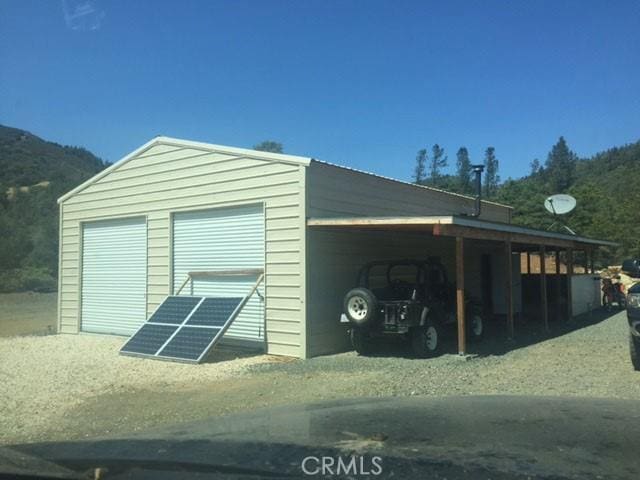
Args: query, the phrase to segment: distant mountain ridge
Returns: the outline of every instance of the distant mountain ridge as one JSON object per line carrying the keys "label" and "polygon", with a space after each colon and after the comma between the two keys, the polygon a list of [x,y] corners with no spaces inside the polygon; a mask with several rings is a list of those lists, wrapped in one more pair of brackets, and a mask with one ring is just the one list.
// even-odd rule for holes
{"label": "distant mountain ridge", "polygon": [[24,130],[0,125],[0,291],[35,290],[55,290],[57,281],[58,235],[58,217],[57,198],[105,168],[106,164],[99,158],[84,148],[65,146],[44,140]]}
{"label": "distant mountain ridge", "polygon": [[102,160],[84,148],[67,146],[63,146],[53,142],[46,141],[26,131],[15,128],[0,125],[0,184],[12,186],[29,186],[44,181],[67,185],[74,185],[101,170],[105,165]]}

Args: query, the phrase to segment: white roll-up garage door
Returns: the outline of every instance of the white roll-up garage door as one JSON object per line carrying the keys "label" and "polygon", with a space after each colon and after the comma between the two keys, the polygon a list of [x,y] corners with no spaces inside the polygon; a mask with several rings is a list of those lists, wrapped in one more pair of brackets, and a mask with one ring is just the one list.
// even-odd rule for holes
{"label": "white roll-up garage door", "polygon": [[134,219],[113,220],[85,223],[83,227],[82,268],[81,330],[87,332],[131,335],[146,319],[147,247],[147,234],[145,218]]}
{"label": "white roll-up garage door", "polygon": [[[180,287],[190,271],[202,271],[255,268],[264,268],[265,249],[264,214],[262,205],[256,205],[195,212],[178,213],[174,215],[173,226],[173,271],[174,293]],[[194,295],[222,297],[227,296],[245,296],[257,279],[256,275],[245,277],[199,277],[194,280],[191,287],[182,292]],[[255,341],[264,341],[264,305],[258,295],[254,295],[224,336]],[[264,289],[262,285],[259,292],[264,295]]]}

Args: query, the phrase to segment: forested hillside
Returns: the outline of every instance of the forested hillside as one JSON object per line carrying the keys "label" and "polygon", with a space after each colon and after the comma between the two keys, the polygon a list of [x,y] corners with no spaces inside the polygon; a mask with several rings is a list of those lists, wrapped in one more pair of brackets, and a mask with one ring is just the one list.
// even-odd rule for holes
{"label": "forested hillside", "polygon": [[563,217],[564,222],[579,235],[616,241],[621,244],[619,248],[603,249],[601,258],[606,263],[618,263],[626,256],[640,256],[640,142],[608,150],[588,159],[578,159],[568,148],[563,138],[553,148],[544,166],[533,165],[531,174],[524,178],[507,181],[499,187],[495,200],[514,206],[514,223],[545,229],[553,223],[553,218],[542,206],[547,195],[558,193],[568,193],[576,198],[577,206],[574,211]]}
{"label": "forested hillside", "polygon": [[[564,138],[560,138],[552,147],[545,161],[534,160],[530,165],[530,173],[523,178],[507,180],[501,184],[499,173],[499,164],[494,147],[486,148],[484,160],[483,197],[514,206],[513,223],[546,230],[554,223],[554,217],[544,209],[544,200],[551,194],[566,193],[576,197],[577,205],[574,211],[560,219],[579,235],[620,242],[620,247],[601,249],[599,263],[617,264],[625,257],[634,256],[640,257],[640,142],[610,149],[587,159],[581,159],[572,151]],[[441,173],[449,164],[443,148],[436,144],[429,153],[426,149],[418,150],[413,177],[415,182],[467,194],[473,194],[471,166],[472,162],[465,147],[461,147],[456,153],[456,167],[454,175]]]}
{"label": "forested hillside", "polygon": [[[485,197],[515,207],[513,222],[546,230],[553,222],[553,218],[543,207],[544,198],[555,193],[569,193],[577,199],[578,207],[563,219],[577,234],[621,242],[620,247],[604,250],[600,260],[604,263],[616,263],[629,256],[640,256],[640,142],[608,150],[588,159],[578,159],[562,137],[551,150],[545,162],[532,161],[530,175],[500,183],[498,158],[494,147],[487,147],[484,162],[486,169],[483,184]],[[0,125],[0,291],[35,290],[55,290],[57,280],[58,236],[58,215],[57,198],[104,168],[106,164],[84,148],[64,146],[45,141],[25,131]],[[468,194],[473,194],[471,163],[466,148],[461,147],[456,154],[456,174],[441,174],[448,162],[443,147],[435,145],[430,153],[425,148],[417,153],[414,181]]]}
{"label": "forested hillside", "polygon": [[57,198],[80,183],[103,169],[105,165],[101,160],[85,149],[60,145],[45,141],[25,131],[0,125],[0,291],[35,290],[55,290],[57,281],[58,235],[58,217]]}

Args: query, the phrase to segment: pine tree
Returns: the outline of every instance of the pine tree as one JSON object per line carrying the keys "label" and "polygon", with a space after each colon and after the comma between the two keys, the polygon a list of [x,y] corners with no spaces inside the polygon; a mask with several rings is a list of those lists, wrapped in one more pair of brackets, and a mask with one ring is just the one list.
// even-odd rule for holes
{"label": "pine tree", "polygon": [[434,144],[432,148],[432,156],[429,163],[429,184],[435,186],[439,186],[440,182],[442,176],[441,169],[447,167],[448,158],[445,154],[445,150],[438,145],[439,144]]}
{"label": "pine tree", "polygon": [[547,158],[545,166],[547,180],[551,193],[557,193],[566,192],[568,188],[572,185],[575,175],[577,157],[575,153],[570,150],[563,136],[561,136],[558,141],[553,147]]}
{"label": "pine tree", "polygon": [[486,198],[492,198],[496,195],[500,179],[498,174],[499,166],[499,162],[495,155],[495,148],[490,146],[486,149],[484,162],[485,166],[484,187],[484,194]]}
{"label": "pine tree", "polygon": [[540,162],[536,157],[530,164],[530,170],[531,168],[530,174],[531,176],[535,176],[541,172],[541,167]]}
{"label": "pine tree", "polygon": [[281,143],[270,140],[266,140],[258,144],[253,147],[254,150],[267,152],[274,153],[283,153],[283,146]]}
{"label": "pine tree", "polygon": [[417,152],[416,161],[416,165],[414,171],[413,179],[415,183],[419,184],[423,184],[425,180],[426,176],[427,149],[422,149]]}
{"label": "pine tree", "polygon": [[458,151],[456,164],[457,168],[457,175],[458,191],[461,193],[471,193],[471,165],[467,148],[462,146]]}

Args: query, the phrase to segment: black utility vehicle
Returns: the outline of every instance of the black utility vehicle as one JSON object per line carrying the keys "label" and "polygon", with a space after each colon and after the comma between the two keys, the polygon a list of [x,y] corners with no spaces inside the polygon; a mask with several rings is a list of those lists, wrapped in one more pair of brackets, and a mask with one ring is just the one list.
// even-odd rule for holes
{"label": "black utility vehicle", "polygon": [[632,364],[635,370],[640,370],[640,283],[637,283],[629,288],[628,292],[626,305],[627,307],[627,315],[630,331],[630,352]]}
{"label": "black utility vehicle", "polygon": [[[403,335],[410,339],[414,353],[420,357],[430,357],[439,353],[446,326],[456,323],[456,308],[455,285],[449,283],[445,268],[437,257],[426,260],[404,260],[371,262],[361,268],[357,281],[358,286],[347,293],[344,299],[344,315],[351,325],[350,336],[353,347],[360,355],[370,352],[373,338],[391,335]],[[483,333],[483,323],[479,304],[469,299],[465,299],[466,305],[467,337],[470,341],[479,341]]]}

